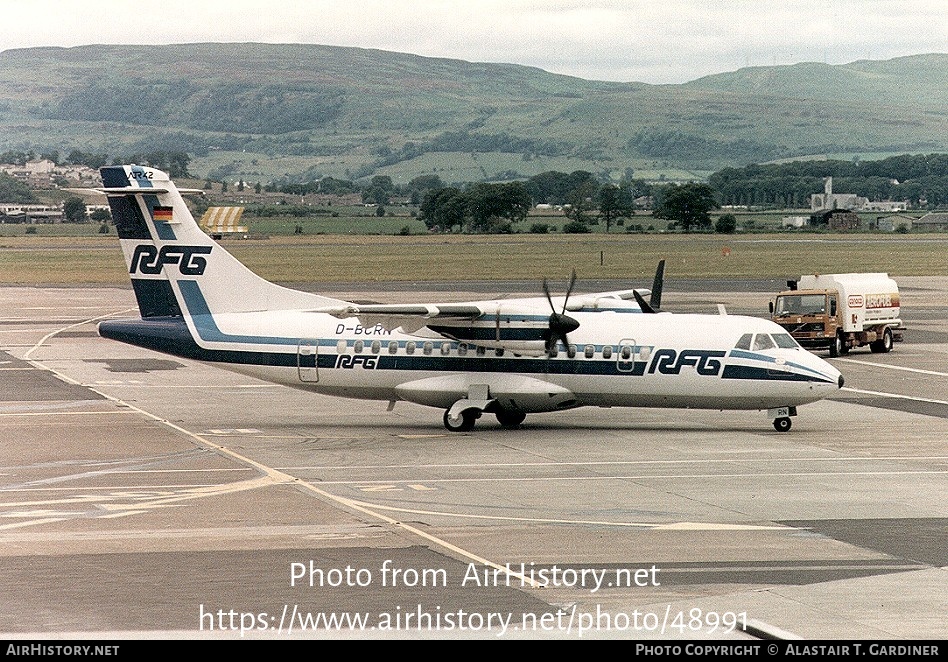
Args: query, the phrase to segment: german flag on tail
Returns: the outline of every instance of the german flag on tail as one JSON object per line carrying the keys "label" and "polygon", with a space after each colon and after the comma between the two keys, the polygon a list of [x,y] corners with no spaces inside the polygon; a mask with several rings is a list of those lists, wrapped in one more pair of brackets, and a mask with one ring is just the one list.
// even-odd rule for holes
{"label": "german flag on tail", "polygon": [[154,221],[172,222],[173,218],[173,207],[158,206],[153,207],[153,217]]}

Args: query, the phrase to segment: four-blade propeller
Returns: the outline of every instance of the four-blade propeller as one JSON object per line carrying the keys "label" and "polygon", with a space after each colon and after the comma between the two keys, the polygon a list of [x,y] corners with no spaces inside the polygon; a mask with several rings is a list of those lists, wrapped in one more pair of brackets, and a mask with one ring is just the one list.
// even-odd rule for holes
{"label": "four-blade propeller", "polygon": [[569,298],[576,281],[576,272],[574,268],[568,285],[561,312],[557,312],[551,296],[547,279],[543,280],[543,291],[550,305],[552,311],[549,317],[548,330],[544,332],[545,347],[548,355],[554,356],[557,351],[558,342],[562,342],[564,346],[568,346],[567,334],[578,329],[580,325],[577,320],[565,314]]}

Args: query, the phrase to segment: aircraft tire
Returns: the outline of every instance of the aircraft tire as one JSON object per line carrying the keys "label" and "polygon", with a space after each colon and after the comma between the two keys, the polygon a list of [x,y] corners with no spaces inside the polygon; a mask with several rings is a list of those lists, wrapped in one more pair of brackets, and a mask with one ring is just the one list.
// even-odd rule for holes
{"label": "aircraft tire", "polygon": [[790,430],[792,426],[792,420],[788,417],[781,417],[775,419],[773,423],[775,430],[779,432],[786,432]]}
{"label": "aircraft tire", "polygon": [[443,417],[444,426],[450,431],[455,432],[467,432],[473,429],[478,417],[477,412],[473,411],[467,411],[462,413],[460,424],[453,424],[449,416],[449,410],[446,410]]}
{"label": "aircraft tire", "polygon": [[523,422],[526,416],[525,412],[514,410],[501,410],[496,412],[496,417],[501,426],[505,428],[516,428]]}

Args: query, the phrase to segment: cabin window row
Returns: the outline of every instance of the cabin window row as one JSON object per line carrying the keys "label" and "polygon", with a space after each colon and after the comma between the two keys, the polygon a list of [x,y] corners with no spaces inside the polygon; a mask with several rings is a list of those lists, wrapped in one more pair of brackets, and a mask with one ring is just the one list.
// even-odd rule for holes
{"label": "cabin window row", "polygon": [[[393,340],[387,343],[377,340],[369,342],[357,339],[352,346],[352,351],[357,354],[369,351],[374,354],[380,354],[384,350],[389,354],[396,354],[402,346],[406,355],[413,355],[417,352],[427,355],[450,355],[453,348],[457,356],[465,356],[472,353],[478,356],[485,356],[488,350],[482,346],[470,346],[464,343],[455,345],[450,342],[436,342],[428,341],[421,343],[410,341],[402,343]],[[588,344],[583,347],[582,355],[588,359],[595,358],[598,353],[604,359],[612,359],[615,352],[620,360],[648,359],[648,348],[640,348],[637,357],[634,346],[625,344],[619,346],[618,350],[609,344],[600,348],[592,344]],[[346,340],[338,340],[336,353],[343,354],[350,348]],[[569,358],[575,358],[579,352],[577,345],[569,344],[566,349],[566,353]],[[504,348],[496,348],[493,353],[499,357],[505,355]],[[554,355],[559,355],[561,350],[558,346]]]}
{"label": "cabin window row", "polygon": [[[353,343],[352,350],[357,355],[367,350],[374,354],[381,354],[384,346],[386,352],[390,354],[397,354],[400,347],[404,348],[405,354],[412,355],[419,351],[425,355],[439,354],[448,356],[452,350],[452,342],[437,342],[427,341],[423,343],[412,341],[401,343],[393,340],[386,343],[376,340],[369,343],[362,340],[358,340]],[[485,356],[487,352],[486,348],[480,346],[472,347],[462,343],[454,347],[457,355],[463,356],[471,352],[479,356]],[[340,339],[337,343],[337,353],[342,354],[348,352],[348,342]],[[505,350],[498,349],[494,352],[498,356],[503,356]]]}

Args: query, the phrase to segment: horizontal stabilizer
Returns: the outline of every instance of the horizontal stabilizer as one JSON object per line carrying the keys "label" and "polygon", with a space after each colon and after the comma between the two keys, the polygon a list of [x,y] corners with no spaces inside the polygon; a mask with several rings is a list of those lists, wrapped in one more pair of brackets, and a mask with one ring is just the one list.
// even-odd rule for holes
{"label": "horizontal stabilizer", "polygon": [[[80,194],[117,195],[148,195],[165,194],[171,192],[168,188],[128,186],[129,187],[108,187],[86,188],[68,188],[63,190]],[[200,189],[191,189],[179,188],[175,192],[183,194],[204,195],[204,191]]]}

